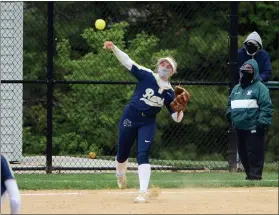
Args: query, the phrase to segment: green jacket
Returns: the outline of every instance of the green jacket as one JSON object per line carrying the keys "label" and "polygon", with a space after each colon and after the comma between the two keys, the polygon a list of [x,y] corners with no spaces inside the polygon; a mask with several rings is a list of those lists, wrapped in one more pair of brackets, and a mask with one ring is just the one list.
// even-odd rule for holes
{"label": "green jacket", "polygon": [[270,97],[268,88],[264,84],[259,81],[259,71],[257,63],[253,58],[245,62],[249,64],[254,68],[254,77],[253,82],[244,88],[239,84],[234,87],[229,98],[228,107],[226,115],[228,120],[233,122],[236,129],[249,130],[254,130],[260,127],[265,127],[272,124],[272,120],[273,106]]}

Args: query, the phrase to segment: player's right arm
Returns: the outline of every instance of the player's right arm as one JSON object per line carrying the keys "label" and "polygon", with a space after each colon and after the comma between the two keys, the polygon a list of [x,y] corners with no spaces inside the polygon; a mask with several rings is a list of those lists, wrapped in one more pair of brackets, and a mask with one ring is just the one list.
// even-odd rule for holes
{"label": "player's right arm", "polygon": [[104,48],[111,50],[115,55],[119,61],[120,61],[122,65],[126,67],[130,72],[134,63],[135,65],[135,63],[127,54],[122,51],[116,46],[114,44],[112,41],[106,41],[104,44]]}
{"label": "player's right arm", "polygon": [[154,73],[151,70],[139,65],[130,58],[126,53],[121,50],[111,41],[106,41],[104,44],[104,48],[111,50],[124,67],[128,69],[138,80],[141,80],[150,77],[150,74]]}

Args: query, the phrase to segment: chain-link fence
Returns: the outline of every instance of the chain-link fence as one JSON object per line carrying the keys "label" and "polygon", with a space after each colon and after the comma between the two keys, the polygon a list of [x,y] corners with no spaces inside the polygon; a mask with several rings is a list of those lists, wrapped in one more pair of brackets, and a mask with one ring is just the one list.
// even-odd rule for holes
{"label": "chain-link fence", "polygon": [[[124,107],[130,99],[135,88],[136,79],[124,68],[110,51],[103,49],[103,42],[111,40],[137,63],[153,70],[158,58],[169,55],[174,57],[178,64],[178,73],[171,78],[172,86],[180,84],[191,93],[192,97],[181,123],[175,123],[166,109],[162,109],[157,118],[157,131],[150,155],[152,167],[158,169],[202,170],[207,169],[228,169],[228,152],[229,144],[227,135],[228,127],[225,114],[229,90],[230,77],[228,69],[231,16],[230,3],[224,2],[58,2],[51,3],[42,2],[1,2],[1,150],[9,156],[15,170],[45,171],[60,170],[114,170],[114,158],[117,150],[118,132],[117,126]],[[278,109],[277,100],[278,88],[271,92],[276,109],[274,116],[273,126],[268,130],[266,166],[276,168],[278,145]],[[94,26],[95,20],[100,18],[106,20],[106,28],[100,32]],[[136,168],[136,146],[131,153],[130,168]],[[96,152],[96,159],[89,159],[88,152]]]}

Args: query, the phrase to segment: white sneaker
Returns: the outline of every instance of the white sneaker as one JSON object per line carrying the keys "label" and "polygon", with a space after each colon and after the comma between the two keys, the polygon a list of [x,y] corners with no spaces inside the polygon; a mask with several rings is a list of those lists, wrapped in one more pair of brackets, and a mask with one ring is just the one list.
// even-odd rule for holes
{"label": "white sneaker", "polygon": [[147,192],[139,192],[138,196],[135,198],[134,203],[147,203],[149,199],[149,196]]}
{"label": "white sneaker", "polygon": [[120,189],[124,189],[127,188],[127,179],[125,174],[121,176],[117,176],[117,180],[118,186]]}

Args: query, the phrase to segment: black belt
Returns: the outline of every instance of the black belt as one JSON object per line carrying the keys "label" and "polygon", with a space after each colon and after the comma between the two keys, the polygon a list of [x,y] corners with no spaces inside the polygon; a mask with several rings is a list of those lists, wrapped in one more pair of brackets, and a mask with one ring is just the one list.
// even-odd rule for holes
{"label": "black belt", "polygon": [[140,114],[141,116],[150,118],[154,118],[157,116],[155,115],[149,115],[142,111],[141,111],[130,105],[128,107],[133,111],[134,111]]}

